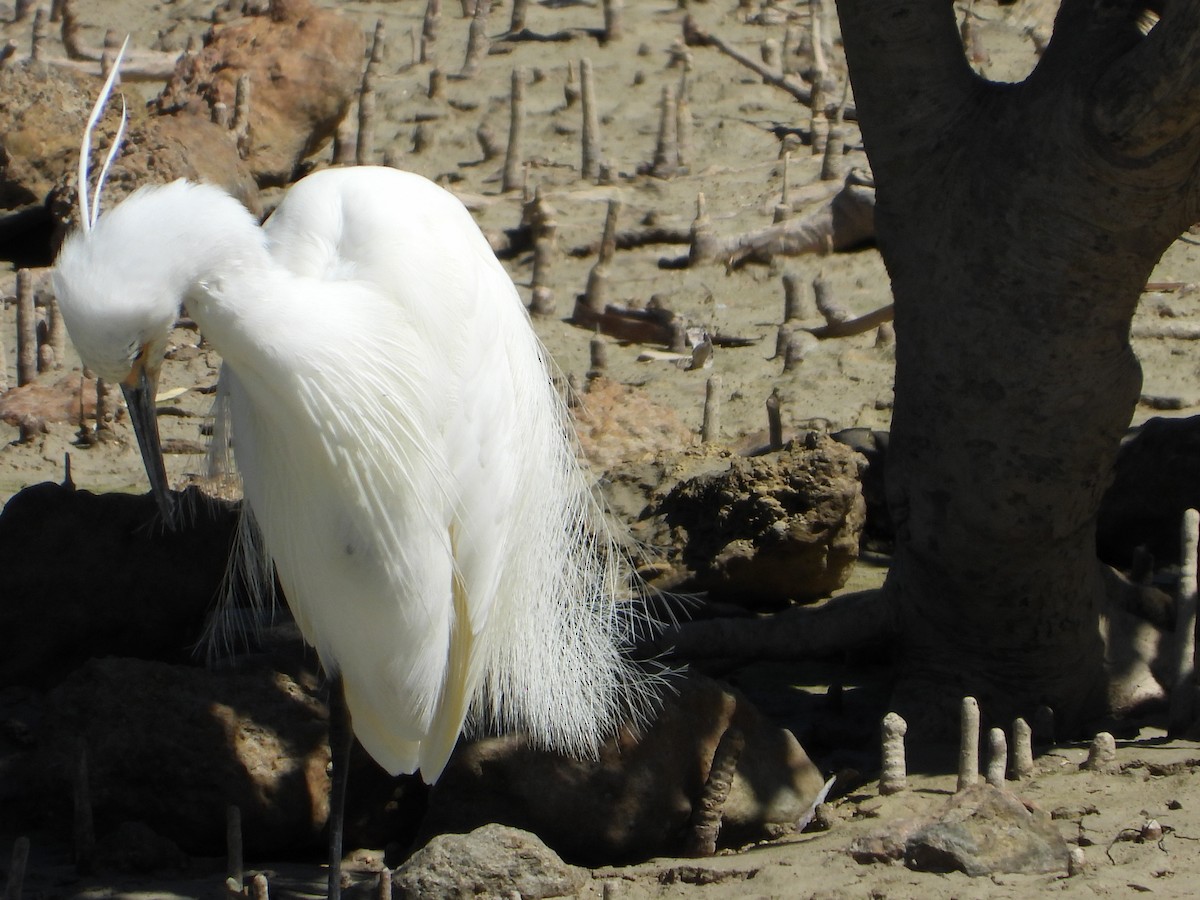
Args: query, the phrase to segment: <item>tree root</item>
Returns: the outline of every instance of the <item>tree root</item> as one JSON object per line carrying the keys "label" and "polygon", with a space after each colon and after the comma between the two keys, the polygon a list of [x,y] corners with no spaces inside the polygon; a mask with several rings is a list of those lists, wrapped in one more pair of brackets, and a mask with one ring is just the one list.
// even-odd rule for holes
{"label": "tree root", "polygon": [[[828,657],[855,648],[896,642],[900,633],[894,606],[888,601],[885,589],[841,595],[814,605],[794,608],[772,615],[685,621],[659,638],[656,649],[685,660],[721,659],[794,660]],[[1127,716],[1164,702],[1177,637],[1161,630],[1163,595],[1131,583],[1106,565],[1106,603],[1099,623],[1106,646],[1106,705],[1110,715]],[[946,709],[958,706],[946,699]]]}
{"label": "tree root", "polygon": [[787,660],[828,656],[851,648],[889,641],[896,631],[892,605],[886,600],[883,592],[877,590],[841,595],[816,605],[793,608],[774,615],[748,618],[722,618],[681,623],[676,630],[664,634],[658,643],[676,656],[688,659],[719,658],[747,658]]}

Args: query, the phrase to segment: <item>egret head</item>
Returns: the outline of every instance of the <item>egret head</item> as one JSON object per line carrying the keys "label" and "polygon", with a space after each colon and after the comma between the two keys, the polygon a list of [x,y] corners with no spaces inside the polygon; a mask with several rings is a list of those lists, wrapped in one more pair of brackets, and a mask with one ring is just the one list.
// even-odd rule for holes
{"label": "egret head", "polygon": [[120,221],[120,206],[88,232],[76,232],[64,244],[54,267],[53,284],[62,316],[83,364],[108,382],[121,385],[154,495],[167,523],[171,523],[173,506],[168,486],[157,425],[155,395],[168,337],[180,309],[180,296],[152,272],[143,272],[136,278],[126,254],[119,245],[117,229],[109,228],[109,219]]}
{"label": "egret head", "polygon": [[83,363],[108,382],[121,384],[155,497],[167,523],[172,523],[173,507],[163,462],[154,405],[158,377],[170,332],[180,308],[181,290],[177,268],[162,259],[160,235],[149,244],[140,240],[148,231],[134,202],[127,211],[124,203],[100,221],[99,198],[107,172],[124,134],[125,114],[99,177],[92,205],[88,201],[88,162],[91,134],[114,84],[124,45],[88,121],[81,148],[78,185],[80,228],[65,241],[52,274],[56,298],[65,323]]}
{"label": "egret head", "polygon": [[168,335],[178,315],[181,302],[180,287],[166,260],[147,258],[145,229],[130,221],[123,204],[99,220],[88,232],[76,231],[64,243],[54,266],[53,281],[57,301],[73,342],[84,364],[110,383],[130,384],[143,375],[156,380],[165,353]]}

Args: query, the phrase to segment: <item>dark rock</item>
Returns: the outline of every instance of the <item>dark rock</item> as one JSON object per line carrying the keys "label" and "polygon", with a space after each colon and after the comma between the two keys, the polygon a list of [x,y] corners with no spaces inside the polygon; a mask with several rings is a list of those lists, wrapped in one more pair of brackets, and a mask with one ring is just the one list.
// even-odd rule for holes
{"label": "dark rock", "polygon": [[[69,834],[72,770],[80,746],[85,748],[97,835],[131,820],[194,855],[221,855],[224,851],[226,807],[240,806],[246,854],[293,852],[313,846],[328,816],[327,710],[316,694],[316,679],[311,674],[299,681],[265,667],[219,672],[138,660],[113,658],[88,662],[48,695],[37,749],[28,756],[29,781],[41,806],[34,814]],[[141,857],[141,851],[115,854],[131,863]]]}
{"label": "dark rock", "polygon": [[1138,547],[1144,547],[1158,559],[1170,564],[1179,560],[1181,523],[1184,509],[1200,507],[1200,416],[1181,419],[1151,418],[1131,433],[1122,444],[1114,469],[1113,482],[1103,497],[1097,528],[1097,546],[1100,557],[1111,565],[1128,568]]}
{"label": "dark rock", "polygon": [[233,539],[236,511],[233,505],[200,497],[194,488],[178,496],[180,505],[196,510],[189,527],[165,531],[151,495],[93,494],[48,482],[26,488],[11,498],[0,515],[0,568],[4,581],[4,597],[0,607],[0,685],[50,686],[90,657],[120,655],[180,662],[192,660],[207,616],[220,590]]}
{"label": "dark rock", "polygon": [[913,833],[905,843],[904,861],[910,868],[921,871],[961,871],[973,876],[1007,873],[1045,873],[1066,871],[1068,852],[1066,842],[1045,813],[1031,811],[1013,795],[986,784],[979,784],[956,793],[937,820]]}
{"label": "dark rock", "polygon": [[500,822],[535,833],[567,860],[588,865],[611,864],[682,852],[690,818],[704,786],[718,742],[729,727],[741,729],[745,740],[730,793],[724,807],[718,845],[732,846],[789,832],[809,809],[825,781],[790,732],[769,722],[742,697],[699,675],[677,681],[678,694],[667,697],[662,710],[639,739],[627,730],[604,746],[597,761],[579,761],[532,749],[516,737],[490,738],[461,746],[433,791],[422,833],[464,832],[487,822]]}
{"label": "dark rock", "polygon": [[[178,507],[192,512],[174,532],[164,530],[151,495],[93,494],[46,482],[26,489],[11,498],[0,516],[0,568],[5,584],[0,610],[0,826],[24,827],[23,818],[57,820],[58,832],[69,835],[70,767],[79,735],[88,743],[99,815],[110,829],[125,820],[140,822],[191,852],[223,852],[225,804],[243,805],[247,845],[293,850],[311,842],[326,818],[324,707],[315,698],[315,657],[287,621],[266,633],[238,670],[207,671],[198,667],[204,631],[225,576],[237,515],[236,505],[203,497],[194,488],[177,495]],[[356,747],[347,803],[347,839],[363,843],[412,840],[423,812],[426,790],[417,777],[392,779]],[[98,657],[132,657],[176,664],[160,666]],[[60,690],[43,699],[41,691],[65,681]]]}
{"label": "dark rock", "polygon": [[866,507],[866,519],[863,536],[868,543],[882,550],[890,550],[894,537],[894,527],[887,504],[886,487],[886,463],[890,434],[886,431],[858,427],[840,430],[829,435],[835,440],[860,453],[867,462],[861,473],[862,490]]}
{"label": "dark rock", "polygon": [[456,900],[467,897],[483,900],[500,900],[516,894],[525,900],[575,896],[591,878],[586,870],[566,864],[535,836],[504,825],[490,824],[466,834],[447,834],[436,837],[393,873],[394,895],[405,900]]}
{"label": "dark rock", "polygon": [[160,835],[141,822],[124,822],[99,838],[96,849],[97,866],[103,869],[114,869],[124,872],[154,872],[168,869],[183,870],[188,867],[188,858],[174,841]]}

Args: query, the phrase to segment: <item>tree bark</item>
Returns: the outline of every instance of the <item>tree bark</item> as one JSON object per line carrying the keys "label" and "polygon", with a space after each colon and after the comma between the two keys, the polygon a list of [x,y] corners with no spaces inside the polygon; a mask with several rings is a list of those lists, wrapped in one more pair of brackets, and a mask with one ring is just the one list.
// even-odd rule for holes
{"label": "tree bark", "polygon": [[1142,373],[1127,338],[1141,290],[1161,254],[1197,216],[1196,168],[1200,158],[1196,0],[1175,4],[1146,39],[1134,26],[1143,3],[1064,0],[1051,44],[1032,74],[1022,84],[995,84],[976,77],[965,60],[950,0],[838,0],[843,34],[864,142],[876,178],[876,238],[893,282],[897,346],[895,400],[888,465],[889,506],[897,527],[895,558],[885,589],[899,629],[901,671],[893,706],[917,733],[946,732],[964,694],[976,696],[989,721],[1010,721],[1048,703],[1068,733],[1108,706],[1106,652],[1099,627],[1105,584],[1095,553],[1095,519],[1118,446],[1139,396]]}

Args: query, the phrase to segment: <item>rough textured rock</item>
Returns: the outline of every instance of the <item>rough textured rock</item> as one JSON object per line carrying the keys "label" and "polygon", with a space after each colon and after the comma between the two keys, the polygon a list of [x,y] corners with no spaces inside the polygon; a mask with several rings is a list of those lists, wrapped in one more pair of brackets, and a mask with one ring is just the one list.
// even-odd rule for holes
{"label": "rough textured rock", "polygon": [[[204,119],[193,117],[147,116],[129,126],[120,156],[113,166],[104,189],[104,206],[110,208],[125,196],[144,185],[168,183],[180,178],[213,184],[225,189],[256,215],[262,214],[262,203],[250,169],[238,154],[235,142],[228,131]],[[50,194],[50,207],[60,221],[75,217],[75,174],[70,169],[66,189],[57,189]],[[102,160],[94,150],[92,173],[98,173]],[[107,153],[108,140],[101,138],[100,149]],[[116,116],[109,116],[110,127],[115,128]],[[78,123],[71,137],[78,142]]]}
{"label": "rough textured rock", "polygon": [[158,834],[142,822],[124,822],[99,837],[96,848],[96,862],[98,868],[113,869],[124,872],[152,872],[170,869],[181,870],[186,869],[189,860],[175,842]]}
{"label": "rough textured rock", "polygon": [[220,672],[132,659],[109,658],[86,663],[49,694],[36,750],[29,758],[30,782],[37,786],[44,805],[37,814],[58,823],[70,823],[71,770],[78,746],[85,745],[97,835],[107,834],[123,822],[134,821],[163,839],[153,841],[158,855],[170,840],[192,855],[223,854],[227,805],[240,806],[247,854],[290,852],[313,845],[328,815],[326,709],[317,697],[315,677],[297,680],[266,667]]}
{"label": "rough textured rock", "polygon": [[905,843],[904,861],[911,868],[923,871],[961,871],[973,876],[1007,873],[1045,873],[1066,871],[1068,849],[1065,841],[1046,813],[1029,811],[1015,796],[986,784],[979,784],[959,792],[951,799],[938,819],[913,833]]}
{"label": "rough textured rock", "polygon": [[422,826],[423,835],[466,831],[488,821],[504,823],[536,833],[567,860],[590,865],[636,860],[682,851],[689,819],[707,778],[717,744],[730,726],[740,728],[746,740],[724,810],[718,844],[730,847],[791,831],[823,786],[824,778],[789,731],[770,723],[746,699],[699,675],[676,681],[677,694],[667,695],[662,711],[639,739],[627,731],[605,744],[597,761],[580,761],[534,750],[512,737],[485,739],[460,747],[431,795],[429,812]]}
{"label": "rough textured rock", "polygon": [[[856,560],[866,513],[860,483],[863,458],[846,446],[826,436],[813,433],[773,454],[749,458],[703,450],[679,454],[662,454],[654,463],[613,475],[613,506],[643,520],[633,530],[637,538],[653,548],[661,548],[676,570],[671,588],[682,591],[707,591],[711,597],[752,606],[776,606],[789,600],[806,601],[827,596],[845,583]],[[640,491],[649,496],[640,515],[630,508],[635,501],[619,494]]]}
{"label": "rough textured rock", "polygon": [[500,900],[516,894],[525,900],[573,896],[588,882],[589,876],[586,870],[566,864],[535,836],[504,825],[490,824],[477,829],[468,834],[449,834],[437,836],[393,873],[394,895],[405,900],[456,900],[467,897],[483,900]]}
{"label": "rough textured rock", "polygon": [[874,863],[888,863],[903,860],[907,841],[913,833],[925,824],[916,820],[895,820],[888,823],[887,829],[859,837],[852,841],[846,851],[856,861],[863,864]]}
{"label": "rough textured rock", "polygon": [[206,36],[204,47],[195,55],[181,57],[175,74],[153,105],[162,112],[191,114],[187,117],[208,120],[216,103],[225,103],[231,116],[235,108],[236,86],[240,75],[250,75],[249,141],[245,148],[247,161],[260,185],[281,185],[293,180],[302,161],[331,138],[349,109],[361,81],[366,40],[358,25],[334,10],[318,8],[307,0],[272,0],[265,15],[251,15],[213,28]]}
{"label": "rough textured rock", "polygon": [[99,87],[100,83],[79,75],[40,63],[0,66],[0,208],[11,209],[42,202],[53,187],[63,181],[67,171],[74,168],[83,126],[94,98],[88,99],[88,91]]}
{"label": "rough textured rock", "polygon": [[198,500],[193,489],[180,498],[198,511],[190,528],[169,532],[163,530],[151,495],[93,494],[46,482],[25,489],[9,500],[0,516],[0,571],[4,580],[3,602],[0,606],[0,685],[50,686],[91,656],[126,655],[173,661],[189,661],[224,577],[236,517],[231,504]]}
{"label": "rough textured rock", "polygon": [[[0,208],[15,208],[45,202],[59,223],[75,220],[78,151],[83,129],[102,82],[98,79],[37,62],[0,67]],[[206,118],[152,116],[135,104],[128,108],[130,121],[120,156],[113,166],[104,191],[104,205],[110,207],[142,184],[166,183],[179,178],[207,181],[226,188],[256,213],[262,211],[256,187],[229,131],[213,124]],[[119,115],[110,107],[94,136],[91,172],[98,173],[119,124]]]}
{"label": "rough textured rock", "polygon": [[[180,58],[175,75],[148,111],[135,103],[128,108],[129,124],[122,150],[106,184],[103,204],[110,207],[139,186],[186,178],[221,185],[258,215],[263,211],[256,184],[284,184],[292,179],[302,161],[331,137],[353,101],[361,76],[365,39],[358,26],[335,11],[315,8],[306,0],[274,0],[267,15],[253,16],[215,27],[200,53]],[[76,219],[76,164],[83,127],[101,84],[99,78],[40,63],[27,62],[0,67],[0,208],[15,209],[44,203],[60,225]],[[234,109],[237,78],[243,73],[251,76],[250,140],[241,154],[234,131],[212,123],[211,107],[219,101]],[[91,172],[98,173],[119,123],[113,100],[94,137]]]}

